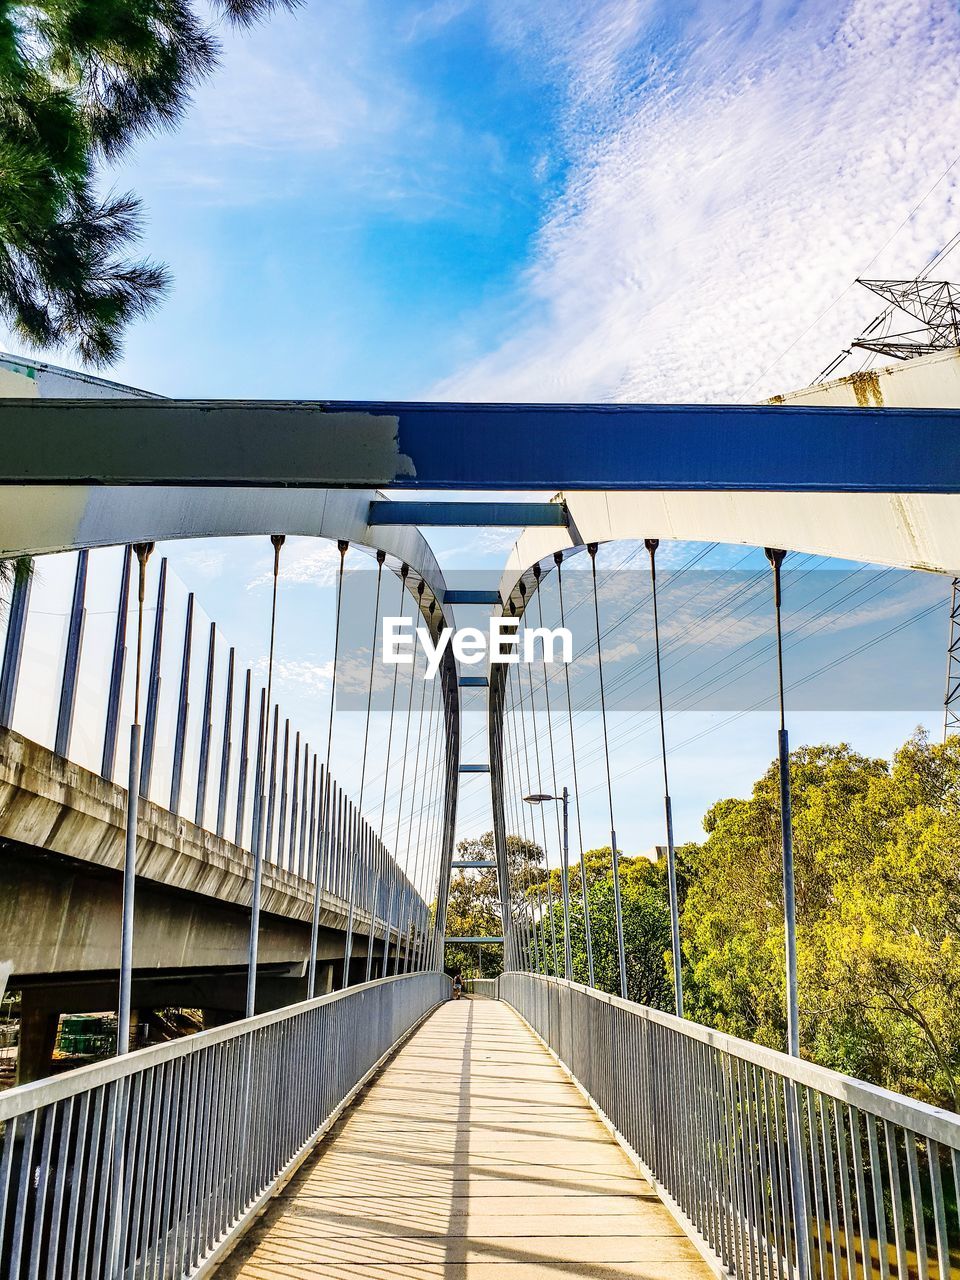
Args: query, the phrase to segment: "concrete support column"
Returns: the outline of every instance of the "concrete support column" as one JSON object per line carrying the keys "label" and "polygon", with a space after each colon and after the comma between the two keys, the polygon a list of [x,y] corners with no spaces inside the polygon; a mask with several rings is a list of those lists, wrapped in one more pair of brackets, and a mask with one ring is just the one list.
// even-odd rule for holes
{"label": "concrete support column", "polygon": [[21,994],[21,1020],[15,1084],[19,1085],[46,1078],[52,1074],[52,1057],[55,1045],[59,1021],[59,1012],[51,1009],[31,995],[27,990]]}

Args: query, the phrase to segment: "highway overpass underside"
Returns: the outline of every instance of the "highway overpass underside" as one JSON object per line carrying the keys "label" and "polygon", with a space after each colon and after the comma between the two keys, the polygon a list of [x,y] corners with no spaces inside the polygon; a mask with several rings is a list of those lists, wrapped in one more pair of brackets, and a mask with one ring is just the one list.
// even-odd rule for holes
{"label": "highway overpass underside", "polygon": [[[124,791],[9,730],[0,730],[0,961],[13,965],[7,988],[22,993],[18,1083],[47,1075],[60,1013],[114,1011],[118,994],[122,881]],[[205,1025],[217,1025],[244,1016],[253,862],[248,852],[145,800],[141,810],[132,1004],[143,1022],[154,1008],[203,1009]],[[257,1012],[281,1007],[306,997],[313,885],[269,863],[264,873],[264,909],[260,925]],[[347,904],[324,893],[319,924],[317,991],[342,986]],[[357,910],[349,980],[364,981],[368,946],[368,917]],[[379,976],[383,966],[383,943],[375,939],[373,974]]]}

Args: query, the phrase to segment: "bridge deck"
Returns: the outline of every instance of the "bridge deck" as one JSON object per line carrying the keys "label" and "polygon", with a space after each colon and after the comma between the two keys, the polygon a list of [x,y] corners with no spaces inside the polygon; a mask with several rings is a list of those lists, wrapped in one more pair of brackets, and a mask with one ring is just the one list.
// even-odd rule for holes
{"label": "bridge deck", "polygon": [[678,1225],[634,1169],[569,1080],[511,1010],[496,1002],[465,1000],[438,1009],[387,1066],[218,1271],[218,1280],[294,1280],[319,1277],[413,1280],[442,1277],[470,1280],[531,1280],[535,1277],[645,1277],[650,1280],[705,1280],[712,1275]]}

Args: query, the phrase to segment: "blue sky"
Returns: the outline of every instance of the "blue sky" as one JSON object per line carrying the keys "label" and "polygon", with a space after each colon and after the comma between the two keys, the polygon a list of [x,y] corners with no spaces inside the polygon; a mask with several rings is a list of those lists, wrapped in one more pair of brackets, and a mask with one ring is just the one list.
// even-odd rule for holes
{"label": "blue sky", "polygon": [[177,283],[163,311],[133,331],[118,376],[177,394],[510,399],[748,399],[805,383],[874,315],[874,301],[851,283],[857,274],[913,275],[955,230],[958,172],[952,169],[960,123],[955,81],[960,58],[960,18],[950,0],[685,0],[553,0],[332,0],[278,16],[252,33],[225,36],[223,69],[203,87],[179,132],[142,143],[115,179],[143,193],[150,218],[145,248],[171,265]]}
{"label": "blue sky", "polygon": [[[222,69],[200,91],[179,132],[144,141],[110,180],[143,195],[149,218],[143,248],[172,267],[175,287],[162,309],[131,332],[116,379],[176,396],[533,400],[751,400],[807,384],[876,312],[875,299],[852,283],[858,274],[912,276],[957,230],[960,193],[960,15],[950,0],[508,0],[307,0],[301,9],[241,35],[226,34]],[[290,542],[282,587],[279,692],[322,725],[330,649],[333,549]],[[177,571],[252,661],[264,654],[268,543],[167,547]],[[720,795],[744,792],[773,756],[773,717],[764,711],[738,721],[677,753],[674,788],[679,835],[695,835],[703,809]],[[936,730],[936,694],[915,710],[838,716],[814,708],[795,719],[800,740],[849,738],[867,751],[889,752],[922,717]],[[650,785],[620,781],[622,835],[627,848],[648,847],[660,838],[659,797],[645,744],[620,746]],[[513,540],[507,533],[455,533],[435,540],[445,567],[497,569]],[[482,802],[464,804],[464,833],[488,826]],[[599,844],[605,822],[601,795],[590,811]],[[690,720],[677,741],[711,724]]]}

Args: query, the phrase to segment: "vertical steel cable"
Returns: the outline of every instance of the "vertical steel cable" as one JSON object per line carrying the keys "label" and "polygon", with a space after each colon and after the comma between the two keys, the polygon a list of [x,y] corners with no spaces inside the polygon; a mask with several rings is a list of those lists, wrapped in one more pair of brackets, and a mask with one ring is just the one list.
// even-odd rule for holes
{"label": "vertical steel cable", "polygon": [[[350,543],[344,540],[338,540],[340,559],[336,600],[334,657],[331,684],[325,764],[323,775],[325,792],[329,796],[331,789],[330,770],[332,741],[339,660],[342,603],[345,557]],[[324,821],[321,827],[314,867],[314,893],[311,932],[307,998],[314,999],[315,991],[319,926],[321,870],[324,861],[323,852],[329,840],[328,822]],[[321,797],[321,813],[326,814],[328,810]]]}
{"label": "vertical steel cable", "polygon": [[[789,740],[785,722],[782,629],[782,595],[781,568],[787,552],[765,547],[765,554],[773,570],[779,705],[778,756],[781,822],[782,868],[784,898],[787,1025],[788,1053],[800,1057],[795,892],[792,835],[790,762]],[[788,1161],[796,1215],[801,1225],[796,1234],[797,1273],[804,1280],[812,1275],[810,1254],[811,1242],[806,1226],[809,1219],[806,1163],[802,1116],[803,1104],[796,1081],[790,1081],[785,1093],[785,1115],[788,1143]],[[885,1251],[886,1246],[882,1237],[878,1246]],[[881,1209],[877,1215],[882,1220]]]}
{"label": "vertical steel cable", "polygon": [[[368,687],[358,804],[358,810],[362,819],[368,751],[378,627],[383,564],[386,558],[386,553],[379,549],[376,554],[377,574],[370,661],[368,676]],[[347,987],[352,948],[352,930],[356,881],[359,869],[355,866],[352,870],[350,884],[350,898],[347,934],[345,940],[343,971],[343,986]],[[373,912],[371,911],[368,942],[373,933]],[[371,885],[375,882],[371,866],[370,871]],[[368,945],[368,971],[370,953]],[[369,981],[369,971],[366,976]]]}
{"label": "vertical steel cable", "polygon": [[507,902],[501,905],[511,923],[511,932],[514,936],[516,952],[515,961],[521,963],[524,952],[523,936],[519,931],[517,913],[515,909],[515,893],[514,878],[511,873],[508,822],[516,828],[517,822],[511,781],[509,777],[513,764],[509,717],[512,700],[509,682],[509,670],[504,675],[502,720],[501,725],[502,744],[501,751],[504,764],[502,780],[505,864],[505,883]]}
{"label": "vertical steel cable", "polygon": [[[522,780],[520,770],[520,757],[521,751],[518,731],[516,725],[516,705],[517,699],[512,687],[512,672],[508,672],[508,681],[510,696],[511,735],[513,744],[512,759],[516,781],[516,790],[513,794],[514,816],[518,843],[527,839],[526,828],[527,814],[522,809]],[[527,967],[532,971],[536,964],[536,947],[533,930],[527,909],[528,905],[523,889],[522,882],[518,874],[516,881],[517,910],[526,936],[526,947]]]}
{"label": "vertical steel cable", "polygon": [[645,539],[645,546],[649,553],[654,630],[662,766],[664,786],[664,798],[668,864],[668,886],[671,921],[671,942],[676,1012],[679,1017],[683,1017],[683,1000],[678,897],[671,797],[669,787],[660,643],[655,556],[659,543],[659,539]]}
{"label": "vertical steel cable", "polygon": [[[554,807],[557,829],[564,937],[564,976],[572,980],[572,947],[570,933],[569,894],[569,869],[565,862],[555,758],[549,685],[549,679],[544,646],[543,655],[543,688],[546,712],[552,791],[555,798]],[[543,572],[538,562],[532,570],[536,583],[536,593],[539,627],[543,630],[543,617],[541,577]],[[530,672],[531,700],[533,711],[534,738],[537,745],[539,773],[539,741],[536,729],[536,709],[532,674]],[[558,956],[554,928],[553,937],[555,972],[559,976]],[[548,874],[548,888],[551,899],[550,911],[553,916],[552,891]],[[544,816],[544,838],[546,842],[545,820]]]}
{"label": "vertical steel cable", "polygon": [[[446,707],[443,682],[447,677],[441,673],[440,680],[435,684],[431,699],[431,715],[428,727],[428,739],[432,745],[432,759],[430,767],[430,792],[423,812],[424,830],[418,836],[430,852],[424,883],[425,890],[434,894],[433,904],[425,899],[426,906],[423,926],[418,945],[418,963],[420,968],[437,967],[436,957],[437,939],[440,922],[440,908],[445,849],[442,823],[437,821],[443,811],[446,750]],[[430,607],[431,617],[436,607],[435,600]],[[438,725],[435,733],[434,726],[435,717]]]}
{"label": "vertical steel cable", "polygon": [[[560,976],[559,955],[557,944],[554,909],[547,839],[545,814],[541,803],[540,814],[546,864],[546,891],[553,962],[553,974]],[[535,752],[536,768],[538,780],[538,789],[542,790],[540,753],[536,719],[536,711],[531,664],[527,663],[527,671],[531,705],[532,731]],[[562,864],[562,850],[558,861]]]}
{"label": "vertical steel cable", "polygon": [[[545,815],[541,803],[539,807],[543,840],[543,849],[546,865],[546,894],[549,916],[549,925],[552,947],[554,973],[560,976],[554,916],[554,908],[550,874]],[[531,664],[526,663],[531,709],[533,742],[534,746],[538,792],[543,790],[538,733],[536,726],[536,715]],[[524,757],[526,768],[528,794],[532,794],[529,751],[526,728],[526,720],[521,700],[520,711]],[[544,972],[547,972],[547,959],[546,932],[542,918],[542,897],[538,894],[538,906],[541,910],[542,943],[544,963]],[[526,600],[526,585],[521,578],[519,589],[522,597]],[[531,813],[531,825],[534,831],[536,827],[535,817]]]}
{"label": "vertical steel cable", "polygon": [[432,713],[439,711],[439,728],[434,739],[432,721],[428,733],[434,743],[433,760],[431,767],[431,791],[425,815],[426,832],[422,837],[427,847],[433,850],[428,877],[425,884],[435,887],[435,909],[431,917],[428,911],[419,948],[419,964],[421,968],[441,968],[443,957],[440,953],[442,943],[440,938],[441,920],[440,904],[442,895],[442,878],[444,863],[443,825],[442,821],[444,793],[443,788],[446,777],[446,735],[447,715],[442,683],[435,691],[432,700]]}
{"label": "vertical steel cable", "polygon": [[134,685],[134,713],[131,727],[122,896],[121,937],[117,1031],[117,1055],[129,1053],[135,898],[136,854],[139,808],[140,738],[140,693],[143,643],[143,622],[147,561],[154,548],[154,543],[143,543],[133,546],[138,562],[138,603],[136,655]]}
{"label": "vertical steel cable", "polygon": [[264,750],[258,764],[256,783],[258,795],[256,827],[252,839],[253,883],[248,958],[246,998],[246,1017],[252,1017],[255,1011],[260,914],[261,910],[263,852],[266,805],[265,785],[266,773],[265,731],[269,721],[272,693],[280,551],[285,541],[284,535],[271,535],[271,541],[274,553],[272,579],[272,592],[267,681],[265,700]]}
{"label": "vertical steel cable", "polygon": [[[416,656],[415,651],[411,661],[411,672],[405,724],[400,783],[397,805],[397,817],[393,843],[395,863],[400,874],[399,842],[404,790],[406,781],[409,734],[411,725],[415,678]],[[399,958],[399,924],[407,893],[407,887],[399,884],[399,873],[396,900],[397,939],[395,960]],[[389,945],[390,935],[393,929],[393,910],[391,910],[387,933],[384,974],[386,973],[389,956]],[[402,575],[405,583],[409,570],[405,564],[402,568],[408,572]],[[402,870],[403,878],[408,879],[405,866]],[[386,779],[385,781],[384,805],[386,800]]]}
{"label": "vertical steel cable", "polygon": [[[380,973],[381,978],[386,976],[389,954],[389,935],[392,921],[393,903],[397,887],[398,864],[394,858],[392,872],[390,869],[389,856],[383,844],[385,821],[386,803],[389,781],[392,745],[395,719],[399,664],[395,663],[391,697],[391,704],[384,770],[384,780],[378,838],[385,855],[388,870],[389,890],[386,913],[384,920],[384,947]],[[399,574],[400,596],[398,604],[401,611],[404,605],[406,579],[409,573],[409,567],[402,563]],[[372,937],[369,944],[372,948]]]}
{"label": "vertical steel cable", "polygon": [[[585,946],[588,968],[588,983],[591,988],[596,987],[588,893],[588,888],[582,827],[571,691],[568,665],[564,663],[564,674],[570,743],[573,789],[577,820],[578,841],[581,878],[581,897],[584,927]],[[559,551],[554,554],[557,573],[560,622],[561,628],[565,627],[565,617],[562,581],[562,570],[563,552]]]}
{"label": "vertical steel cable", "polygon": [[[433,800],[435,761],[425,766],[421,789],[421,801],[417,816],[417,831],[416,846],[419,851],[425,848],[423,833],[426,809]],[[404,957],[404,972],[409,972],[411,945],[415,955],[412,962],[416,963],[416,953],[422,941],[422,933],[417,932],[417,924],[415,916],[411,916],[410,931]],[[426,739],[428,756],[435,753],[430,750],[434,747],[433,734],[433,723],[436,706],[436,698],[432,696],[430,700],[430,713],[428,721]],[[425,855],[423,860],[425,889],[432,875],[432,850],[430,855]],[[421,705],[421,738],[418,742],[418,761],[415,771],[419,772],[419,757],[422,739],[422,702]],[[412,944],[412,938],[415,933],[418,939],[416,944]],[[413,823],[413,811],[411,811],[411,832]],[[430,789],[430,800],[427,799],[428,785]],[[426,679],[424,679],[424,693],[426,689]]]}
{"label": "vertical steel cable", "polygon": [[[445,779],[447,712],[445,697],[445,674],[441,673],[440,681],[435,687],[431,705],[431,717],[436,710],[440,715],[439,727],[435,740],[433,734],[432,719],[428,734],[434,743],[431,790],[425,820],[427,830],[423,840],[433,852],[427,885],[435,885],[435,909],[432,917],[428,914],[420,947],[419,967],[442,968],[442,956],[438,955],[441,922],[440,903],[442,895],[441,877],[443,873],[444,857],[443,826],[438,820],[443,811],[444,794],[441,788]],[[437,602],[433,601],[430,606],[431,618],[435,610]]]}
{"label": "vertical steel cable", "polygon": [[[521,750],[520,735],[517,730],[518,704],[522,698],[518,671],[517,678],[517,695],[513,697],[511,685],[511,697],[510,712],[513,722],[512,735],[515,749],[513,755],[515,769],[517,789],[515,797],[515,820],[517,824],[518,840],[534,844],[535,827],[522,798],[523,784],[521,769]],[[539,970],[540,960],[535,921],[531,919],[529,898],[521,880],[518,884],[518,905],[521,910],[528,938],[528,954],[532,966]],[[530,835],[527,828],[527,821],[531,822]]]}
{"label": "vertical steel cable", "polygon": [[781,607],[782,603],[781,568],[786,552],[766,547],[765,552],[773,571],[778,677],[779,717],[778,745],[783,887],[784,892],[788,1050],[793,1056],[799,1056],[799,1025],[794,860],[793,856],[789,741],[785,720],[782,629]]}
{"label": "vertical steel cable", "polygon": [[[421,683],[421,695],[419,705],[417,739],[409,816],[408,817],[404,860],[407,867],[411,867],[411,848],[418,782],[422,791],[425,778],[420,772],[420,758],[423,739],[423,721],[426,696],[426,662]],[[419,842],[413,853],[412,871],[408,873],[409,885],[403,912],[399,920],[397,954],[394,973],[400,973],[400,939],[404,938],[405,960],[409,950],[408,926],[412,918],[417,878],[420,866],[420,847]],[[419,609],[422,605],[425,583],[421,578],[417,588]],[[413,673],[415,677],[416,658],[414,654]],[[402,809],[402,791],[399,803]]]}
{"label": "vertical steel cable", "polygon": [[619,879],[619,859],[614,820],[611,774],[605,700],[604,681],[596,573],[596,557],[598,543],[590,543],[587,548],[591,561],[591,565],[594,611],[596,624],[598,671],[604,754],[611,838],[611,856],[616,924],[616,939],[621,998],[627,999],[627,979],[622,914],[621,893]]}
{"label": "vertical steel cable", "polygon": [[[411,665],[410,685],[406,716],[400,786],[398,795],[394,841],[394,857],[400,866],[400,838],[407,770],[410,731],[413,721],[413,713],[414,689],[416,681],[416,652]],[[398,895],[396,914],[396,943],[394,957],[394,975],[399,973],[402,931],[404,927],[411,891],[411,875],[409,839],[404,854],[402,873],[405,881]],[[415,793],[417,779],[415,775],[411,785],[411,796]]]}

